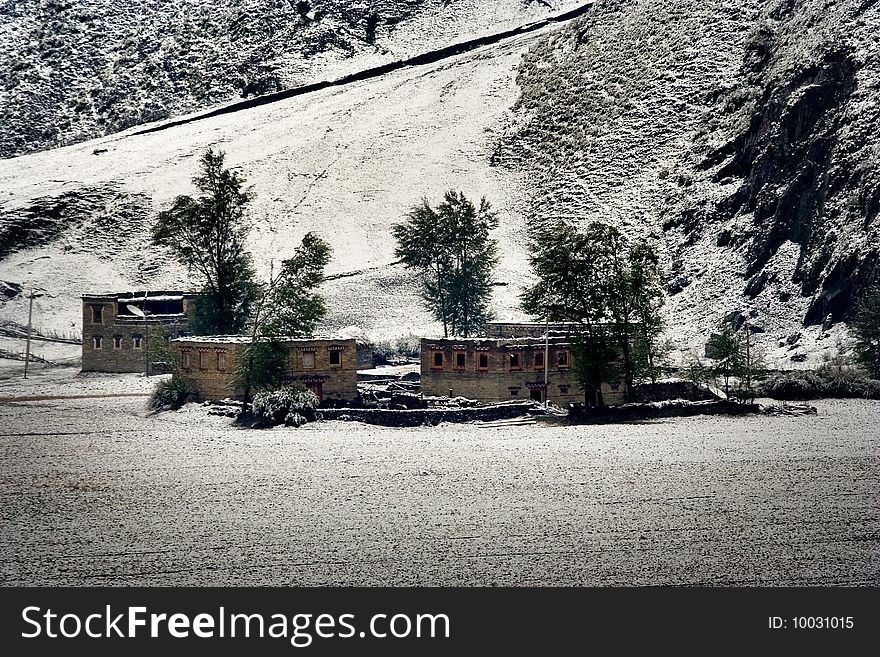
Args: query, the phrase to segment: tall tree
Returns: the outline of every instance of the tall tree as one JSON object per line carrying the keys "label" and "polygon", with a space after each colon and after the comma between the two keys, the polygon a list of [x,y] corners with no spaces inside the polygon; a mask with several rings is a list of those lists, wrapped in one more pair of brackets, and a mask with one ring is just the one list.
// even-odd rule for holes
{"label": "tall tree", "polygon": [[196,273],[203,283],[202,295],[198,300],[193,332],[197,334],[238,334],[243,330],[258,290],[251,258],[245,249],[247,226],[244,217],[245,206],[254,198],[252,192],[244,187],[245,180],[236,172],[224,167],[225,154],[209,147],[200,160],[200,173],[193,178],[194,185],[202,193],[196,198],[184,195],[176,198],[169,209],[159,213],[152,232],[153,243],[169,248],[177,260]]}
{"label": "tall tree", "polygon": [[585,402],[601,406],[605,405],[600,384],[613,380],[617,371],[616,362],[620,357],[615,338],[606,324],[609,318],[610,297],[613,291],[611,279],[614,268],[614,254],[612,242],[616,231],[607,225],[593,221],[582,232],[563,221],[538,231],[532,236],[530,263],[538,280],[521,295],[521,303],[524,310],[548,322],[569,322],[574,364],[574,373],[585,396]]}
{"label": "tall tree", "polygon": [[452,334],[466,337],[479,331],[490,317],[489,302],[492,272],[497,262],[497,246],[489,234],[499,223],[486,199],[482,198],[478,208],[460,192],[448,191],[435,210],[426,198],[411,209],[403,223],[394,226],[393,233],[398,242],[396,253],[406,266],[420,272],[422,276],[422,295],[426,305],[443,327],[445,336]]}
{"label": "tall tree", "polygon": [[880,379],[880,287],[876,287],[865,295],[857,306],[855,317],[852,327],[855,338],[855,346],[856,358],[867,370],[873,378]]}
{"label": "tall tree", "polygon": [[659,353],[658,339],[662,328],[659,312],[662,302],[659,262],[655,252],[646,244],[629,245],[625,237],[615,228],[599,222],[591,222],[581,232],[563,221],[533,234],[530,262],[538,281],[523,293],[521,300],[526,311],[545,320],[570,322],[577,375],[587,401],[602,406],[601,383],[617,381],[621,376],[625,379],[627,395],[631,391],[636,373],[647,370],[641,360],[653,363]]}
{"label": "tall tree", "polygon": [[310,337],[327,311],[325,301],[316,288],[324,281],[324,271],[331,258],[331,249],[328,243],[313,233],[307,233],[291,258],[283,261],[277,275],[273,274],[267,284],[261,286],[254,305],[249,327],[250,341],[238,354],[233,385],[244,392],[242,412],[246,409],[252,388],[270,388],[280,383],[287,370],[288,351],[282,338],[295,338]]}

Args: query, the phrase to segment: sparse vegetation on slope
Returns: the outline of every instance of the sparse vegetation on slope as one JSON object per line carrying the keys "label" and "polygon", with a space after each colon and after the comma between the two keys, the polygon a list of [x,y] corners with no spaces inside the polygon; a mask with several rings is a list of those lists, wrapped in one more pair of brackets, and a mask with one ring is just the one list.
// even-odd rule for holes
{"label": "sparse vegetation on slope", "polygon": [[854,300],[878,277],[880,224],[880,104],[880,54],[876,47],[880,5],[871,1],[690,1],[652,0],[637,3],[608,0],[564,31],[547,38],[525,57],[517,78],[522,91],[515,118],[495,155],[497,162],[530,170],[537,181],[531,213],[535,224],[563,217],[575,222],[606,221],[649,240],[663,249],[675,323],[688,325],[691,333],[706,335],[719,319],[731,313],[750,313],[755,327],[768,332],[799,322],[823,326],[814,333],[819,336],[834,322],[850,319]]}

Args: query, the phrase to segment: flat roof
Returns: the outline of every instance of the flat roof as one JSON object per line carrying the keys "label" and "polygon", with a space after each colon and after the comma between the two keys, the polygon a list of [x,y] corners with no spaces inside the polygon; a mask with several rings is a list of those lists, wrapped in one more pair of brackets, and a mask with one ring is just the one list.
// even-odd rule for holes
{"label": "flat roof", "polygon": [[[184,336],[177,338],[173,338],[171,342],[190,343],[229,344],[250,344],[252,340],[251,336],[231,335],[216,335],[214,336]],[[257,340],[270,341],[268,340],[290,343],[337,342],[357,342],[354,338],[329,337],[299,338],[284,336],[274,336],[270,338],[262,337]]]}
{"label": "flat roof", "polygon": [[82,299],[134,300],[153,300],[157,301],[168,300],[180,300],[185,297],[191,297],[198,296],[202,293],[189,291],[171,290],[148,290],[144,291],[129,291],[87,294],[81,296]]}

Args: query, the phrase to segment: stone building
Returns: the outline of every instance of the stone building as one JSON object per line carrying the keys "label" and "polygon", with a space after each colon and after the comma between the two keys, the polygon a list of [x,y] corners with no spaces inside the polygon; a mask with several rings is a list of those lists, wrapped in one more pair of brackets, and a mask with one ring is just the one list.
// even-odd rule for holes
{"label": "stone building", "polygon": [[[351,401],[357,397],[357,347],[355,339],[291,339],[282,340],[289,348],[287,382],[300,384],[316,393],[319,399]],[[243,390],[234,390],[231,386],[237,354],[243,347],[251,342],[251,338],[244,336],[193,336],[179,338],[171,341],[173,352],[177,358],[182,376],[197,399],[242,398]]]}
{"label": "stone building", "polygon": [[186,334],[194,317],[197,294],[177,291],[144,291],[110,294],[83,295],[82,300],[82,371],[109,372],[145,372],[147,347],[150,340],[158,339],[167,340]]}
{"label": "stone building", "polygon": [[[584,403],[584,395],[572,372],[573,358],[570,340],[561,332],[550,331],[547,335],[519,337],[463,339],[422,339],[421,344],[421,389],[424,396],[459,396],[482,402],[492,402],[527,399],[543,402],[548,400],[560,406],[572,403]],[[616,384],[603,384],[602,393],[606,404],[624,403],[625,384],[621,382]],[[525,332],[536,330],[532,327],[521,329]]]}

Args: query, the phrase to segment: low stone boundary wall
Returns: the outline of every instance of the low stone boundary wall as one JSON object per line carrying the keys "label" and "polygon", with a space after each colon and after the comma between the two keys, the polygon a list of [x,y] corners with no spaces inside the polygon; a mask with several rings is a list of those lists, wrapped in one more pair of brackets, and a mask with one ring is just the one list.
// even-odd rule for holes
{"label": "low stone boundary wall", "polygon": [[700,415],[735,415],[756,414],[761,412],[760,404],[753,403],[739,403],[725,400],[703,401],[692,401],[679,399],[662,402],[638,403],[598,408],[575,406],[569,412],[568,419],[573,422],[616,422],[668,417],[680,417]]}
{"label": "low stone boundary wall", "polygon": [[321,409],[320,414],[323,420],[359,421],[370,424],[395,427],[433,426],[443,422],[462,423],[474,421],[488,421],[515,418],[543,412],[542,407],[536,403],[524,402],[477,407],[461,408],[405,409]]}

